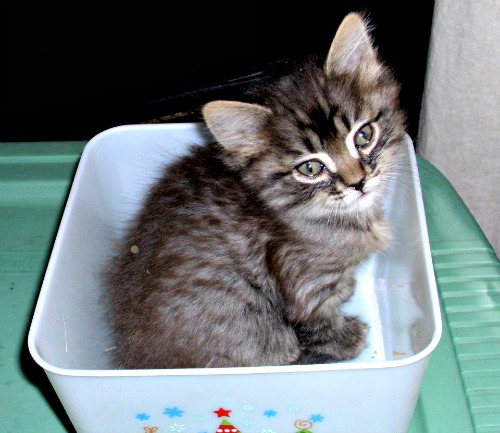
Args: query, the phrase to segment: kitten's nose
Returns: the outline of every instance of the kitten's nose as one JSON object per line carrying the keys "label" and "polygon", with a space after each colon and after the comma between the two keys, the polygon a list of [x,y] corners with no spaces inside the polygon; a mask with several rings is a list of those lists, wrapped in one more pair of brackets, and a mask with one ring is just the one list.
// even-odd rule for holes
{"label": "kitten's nose", "polygon": [[342,182],[346,187],[350,187],[362,192],[365,182],[365,176],[366,174],[359,160],[349,155],[347,151],[337,156],[338,157],[334,161],[338,168],[337,174]]}
{"label": "kitten's nose", "polygon": [[349,187],[353,188],[358,191],[363,192],[363,189],[365,185],[365,180],[363,177],[361,180],[354,184],[349,185]]}
{"label": "kitten's nose", "polygon": [[350,167],[350,170],[345,170],[339,173],[342,181],[346,187],[355,189],[356,190],[362,192],[365,185],[365,174],[359,165],[354,165]]}

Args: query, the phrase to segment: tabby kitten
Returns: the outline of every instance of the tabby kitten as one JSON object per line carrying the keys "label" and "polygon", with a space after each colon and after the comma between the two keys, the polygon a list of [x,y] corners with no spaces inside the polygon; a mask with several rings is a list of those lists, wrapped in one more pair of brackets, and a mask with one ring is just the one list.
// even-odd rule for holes
{"label": "tabby kitten", "polygon": [[153,187],[123,241],[120,253],[111,262],[106,283],[109,288],[109,314],[115,339],[114,362],[119,368],[169,368],[258,366],[328,362],[354,359],[366,345],[367,325],[355,317],[345,317],[339,307],[354,293],[354,269],[363,259],[384,247],[389,237],[382,210],[385,184],[395,167],[404,132],[404,116],[398,105],[398,86],[389,70],[378,60],[363,17],[352,12],[341,23],[324,64],[312,61],[261,90],[262,103],[212,101],[202,108],[203,117],[216,142],[194,148],[164,171],[162,179]]}

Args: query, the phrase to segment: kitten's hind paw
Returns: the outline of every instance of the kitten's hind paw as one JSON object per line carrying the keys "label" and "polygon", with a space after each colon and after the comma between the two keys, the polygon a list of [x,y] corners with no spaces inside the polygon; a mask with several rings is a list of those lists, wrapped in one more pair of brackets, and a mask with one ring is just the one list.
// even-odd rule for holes
{"label": "kitten's hind paw", "polygon": [[[311,329],[308,330],[309,335],[305,334],[302,329],[301,340],[304,348],[298,363],[313,363],[336,362],[350,360],[356,358],[366,346],[366,340],[368,332],[368,326],[358,318],[354,316],[348,316],[341,319],[338,323],[329,326],[324,325],[320,328],[316,328],[316,332],[311,332]],[[307,339],[303,336],[307,335]]]}
{"label": "kitten's hind paw", "polygon": [[368,332],[368,325],[363,322],[358,318],[354,316],[349,316],[345,318],[344,325],[338,333],[337,338],[333,346],[335,354],[333,355],[339,360],[349,360],[357,357],[366,346],[366,340]]}
{"label": "kitten's hind paw", "polygon": [[300,355],[300,356],[296,361],[291,364],[294,365],[298,365],[319,364],[332,363],[338,361],[330,355],[320,353],[306,349],[304,349]]}

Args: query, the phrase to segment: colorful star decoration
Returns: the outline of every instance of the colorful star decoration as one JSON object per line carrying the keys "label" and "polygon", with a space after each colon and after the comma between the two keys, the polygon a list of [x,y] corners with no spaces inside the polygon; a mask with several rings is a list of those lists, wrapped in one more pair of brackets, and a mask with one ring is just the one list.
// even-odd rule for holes
{"label": "colorful star decoration", "polygon": [[315,414],[310,417],[309,420],[316,423],[317,422],[322,422],[324,420],[324,416],[323,416],[319,414]]}
{"label": "colorful star decoration", "polygon": [[224,409],[222,407],[215,411],[213,411],[216,415],[217,413],[218,418],[223,417],[229,417],[232,410],[228,410]]}
{"label": "colorful star decoration", "polygon": [[165,412],[164,410],[163,414],[171,418],[178,417],[182,417],[182,412],[183,414],[184,410],[180,410],[179,408],[175,407],[171,408],[165,408]]}

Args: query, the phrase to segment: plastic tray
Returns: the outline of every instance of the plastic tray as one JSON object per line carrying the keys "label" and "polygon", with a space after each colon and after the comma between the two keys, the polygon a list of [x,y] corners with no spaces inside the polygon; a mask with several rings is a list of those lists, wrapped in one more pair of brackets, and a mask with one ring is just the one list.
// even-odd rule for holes
{"label": "plastic tray", "polygon": [[[468,211],[444,177],[432,165],[418,159],[435,268],[446,318],[441,342],[433,353],[410,429],[411,433],[475,432],[482,433],[499,431],[499,369],[497,360],[500,325],[498,294],[500,290],[500,265],[487,241]],[[0,390],[0,424],[5,432],[58,432],[74,431],[43,372],[28,355],[26,348],[26,335],[43,274],[77,161],[85,143],[2,143],[0,149],[0,216],[2,240],[0,247],[0,279],[2,283],[0,310],[4,325],[1,339]]]}

